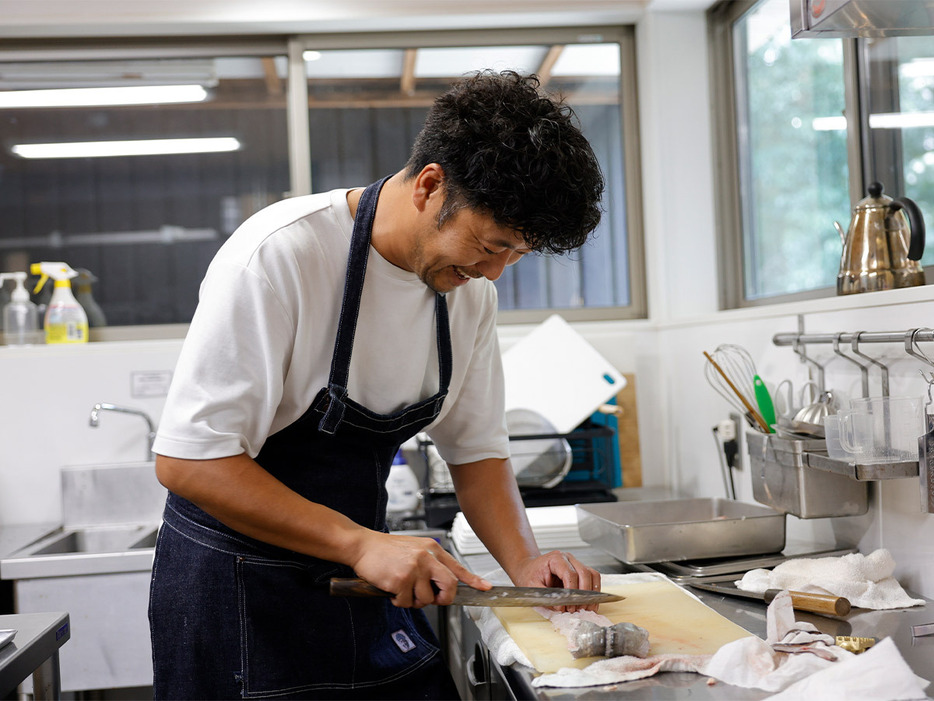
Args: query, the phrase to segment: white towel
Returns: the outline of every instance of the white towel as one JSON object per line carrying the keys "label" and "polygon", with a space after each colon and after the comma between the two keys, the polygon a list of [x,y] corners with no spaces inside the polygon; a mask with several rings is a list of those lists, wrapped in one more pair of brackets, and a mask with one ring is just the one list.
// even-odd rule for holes
{"label": "white towel", "polygon": [[794,683],[775,696],[770,697],[770,701],[797,701],[801,699],[813,699],[849,701],[888,701],[926,699],[925,689],[928,685],[928,681],[914,674],[901,655],[891,638],[884,638],[864,653],[844,659]]}
{"label": "white towel", "polygon": [[811,699],[826,701],[886,701],[927,698],[924,691],[928,681],[914,674],[890,638],[885,638],[863,654],[856,655],[833,644],[834,638],[819,633],[810,623],[795,620],[790,595],[782,591],[768,607],[768,637],[765,642],[755,637],[743,638],[721,647],[701,673],[738,687],[753,688],[782,693],[769,698],[784,701]]}
{"label": "white towel", "polygon": [[758,569],[749,571],[736,584],[737,588],[760,593],[770,589],[780,589],[833,595],[847,598],[854,607],[878,610],[901,608],[925,604],[923,599],[911,598],[893,576],[896,564],[890,553],[884,549],[879,549],[867,556],[857,553],[836,557],[792,559],[782,563],[772,570]]}
{"label": "white towel", "polygon": [[834,639],[821,634],[809,623],[796,621],[789,594],[781,591],[767,608],[767,637],[764,641],[752,635],[723,645],[702,670],[703,674],[735,686],[746,688],[756,688],[771,692],[780,691],[791,684],[833,664],[839,659],[854,654],[833,645]]}

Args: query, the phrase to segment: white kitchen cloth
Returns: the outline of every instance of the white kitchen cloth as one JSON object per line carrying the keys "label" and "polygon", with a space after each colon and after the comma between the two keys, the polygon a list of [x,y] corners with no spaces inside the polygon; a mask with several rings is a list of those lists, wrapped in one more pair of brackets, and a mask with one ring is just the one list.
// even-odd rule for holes
{"label": "white kitchen cloth", "polygon": [[[790,701],[801,699],[817,699],[824,701],[919,699],[926,698],[923,690],[929,683],[914,674],[889,637],[858,656],[833,644],[834,638],[819,632],[811,623],[795,620],[790,594],[784,591],[777,595],[767,610],[768,632],[766,642],[752,636],[729,643],[717,651],[701,673],[735,686],[782,692],[769,698]],[[869,653],[881,646],[874,656]]]}
{"label": "white kitchen cloth", "polygon": [[760,593],[770,589],[778,589],[834,595],[847,598],[854,607],[878,610],[901,608],[925,604],[925,600],[912,598],[908,595],[893,576],[896,564],[890,553],[884,549],[878,549],[867,556],[856,552],[839,557],[809,558],[792,559],[777,565],[773,570],[759,569],[750,570],[736,584],[737,588]]}
{"label": "white kitchen cloth", "polygon": [[823,701],[884,701],[928,699],[924,691],[929,681],[915,675],[902,657],[891,638],[885,638],[861,654],[844,659],[793,684],[780,693],[770,697],[770,701],[798,701],[802,699],[819,699]]}
{"label": "white kitchen cloth", "polygon": [[701,671],[705,675],[738,687],[761,689],[767,691],[780,691],[791,684],[833,664],[838,660],[854,654],[832,644],[834,639],[819,632],[812,624],[796,621],[789,594],[781,591],[767,608],[767,637],[764,641],[754,636],[739,639],[721,647]]}
{"label": "white kitchen cloth", "polygon": [[603,659],[593,663],[582,669],[572,668],[562,668],[554,673],[540,675],[532,680],[532,687],[547,687],[576,688],[608,685],[645,678],[660,672],[700,672],[709,661],[711,656],[707,655],[688,655],[664,654],[643,658],[624,656]]}

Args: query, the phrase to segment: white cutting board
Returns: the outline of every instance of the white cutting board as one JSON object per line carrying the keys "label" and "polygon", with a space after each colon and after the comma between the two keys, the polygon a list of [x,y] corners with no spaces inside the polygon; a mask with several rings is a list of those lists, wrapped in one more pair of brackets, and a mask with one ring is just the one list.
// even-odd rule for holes
{"label": "white cutting board", "polygon": [[[614,623],[628,621],[644,628],[649,632],[650,656],[666,654],[687,655],[711,655],[723,645],[751,634],[669,581],[661,581],[604,586],[602,591],[626,597],[621,601],[600,605],[598,612]],[[530,608],[509,608],[499,607],[492,609],[510,635],[538,672],[552,673],[563,667],[583,668],[603,658],[597,657],[574,658],[568,649],[568,640],[555,630],[552,623]]]}
{"label": "white cutting board", "polygon": [[572,431],[625,387],[626,381],[622,374],[602,356],[560,316],[556,313],[503,353],[506,409],[530,409],[542,415],[554,426],[557,433],[566,433]]}

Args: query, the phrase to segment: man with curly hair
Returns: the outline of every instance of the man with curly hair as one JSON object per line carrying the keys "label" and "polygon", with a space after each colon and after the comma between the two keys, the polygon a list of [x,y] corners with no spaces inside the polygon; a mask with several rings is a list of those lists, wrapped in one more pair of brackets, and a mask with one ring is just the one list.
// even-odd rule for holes
{"label": "man with curly hair", "polygon": [[[178,362],[155,446],[157,476],[169,491],[154,562],[150,604],[156,698],[198,699],[243,697],[383,699],[457,698],[434,636],[420,607],[451,604],[459,581],[483,590],[491,584],[469,571],[433,539],[386,532],[386,478],[400,444],[424,429],[449,467],[461,508],[474,530],[516,585],[600,589],[600,575],[567,553],[538,551],[509,462],[501,362],[496,333],[496,279],[527,252],[561,253],[579,248],[599,222],[603,179],[596,159],[567,106],[542,92],[536,77],[485,71],[462,80],[435,102],[404,169],[369,186],[293,198],[272,205],[248,219],[219,250],[202,283],[200,299]],[[332,577],[358,576],[395,596],[378,599],[329,598],[327,584]]]}

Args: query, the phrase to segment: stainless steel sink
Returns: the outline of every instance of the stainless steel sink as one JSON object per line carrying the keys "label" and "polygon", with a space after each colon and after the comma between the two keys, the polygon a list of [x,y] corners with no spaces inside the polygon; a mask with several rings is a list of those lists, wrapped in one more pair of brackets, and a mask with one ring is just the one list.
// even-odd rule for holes
{"label": "stainless steel sink", "polygon": [[[10,582],[17,614],[54,610],[69,612],[72,623],[72,641],[61,650],[62,692],[151,686],[152,682],[151,651],[147,607],[155,545],[167,490],[157,481],[153,462],[67,466],[62,468],[62,519],[56,524],[29,533],[35,539],[11,554],[0,558],[0,579]],[[22,687],[26,695],[32,692],[29,680]]]}
{"label": "stainless steel sink", "polygon": [[150,525],[113,526],[90,527],[73,530],[64,530],[48,535],[42,542],[24,550],[31,556],[52,555],[71,553],[109,553],[140,548],[154,547],[156,533]]}
{"label": "stainless steel sink", "polygon": [[31,544],[17,551],[0,561],[0,579],[19,579],[150,570],[152,562],[155,542],[159,526],[158,522],[135,524],[113,524],[72,528],[60,527],[50,532]]}

